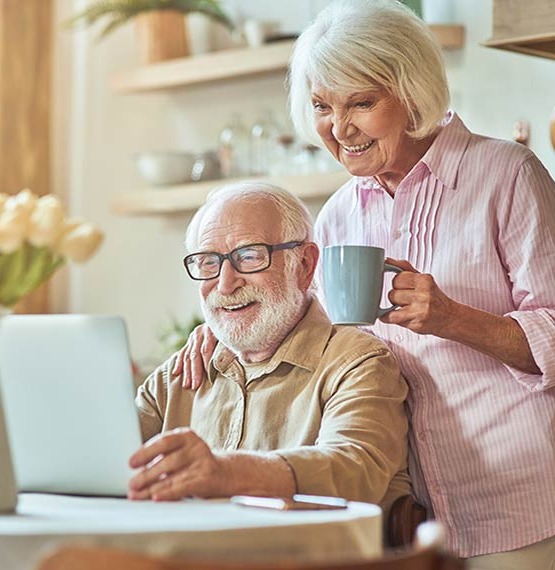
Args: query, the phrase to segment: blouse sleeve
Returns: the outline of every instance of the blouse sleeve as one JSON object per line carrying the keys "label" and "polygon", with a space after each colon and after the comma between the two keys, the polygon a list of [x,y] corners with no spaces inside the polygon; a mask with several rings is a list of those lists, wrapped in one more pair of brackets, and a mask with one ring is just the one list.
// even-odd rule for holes
{"label": "blouse sleeve", "polygon": [[555,387],[555,183],[539,160],[533,154],[521,166],[516,176],[514,188],[503,211],[503,217],[500,221],[500,248],[508,268],[508,276],[511,282],[514,302],[517,309],[505,315],[515,319],[524,331],[534,359],[540,370],[540,375],[527,373],[507,367],[515,379],[535,392]]}

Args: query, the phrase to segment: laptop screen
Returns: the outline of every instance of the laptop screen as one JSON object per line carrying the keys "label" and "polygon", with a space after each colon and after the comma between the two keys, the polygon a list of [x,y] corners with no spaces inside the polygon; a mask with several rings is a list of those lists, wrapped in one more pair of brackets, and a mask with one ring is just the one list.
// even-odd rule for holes
{"label": "laptop screen", "polygon": [[7,436],[1,394],[0,395],[0,483],[0,512],[4,513],[14,511],[17,503],[17,491],[16,487],[9,444]]}
{"label": "laptop screen", "polygon": [[121,317],[84,315],[13,315],[0,319],[0,379],[5,409],[5,414],[17,483],[21,491],[57,492],[90,495],[125,496],[131,471],[128,465],[129,456],[141,445],[138,417],[134,403],[134,389],[125,323]]}

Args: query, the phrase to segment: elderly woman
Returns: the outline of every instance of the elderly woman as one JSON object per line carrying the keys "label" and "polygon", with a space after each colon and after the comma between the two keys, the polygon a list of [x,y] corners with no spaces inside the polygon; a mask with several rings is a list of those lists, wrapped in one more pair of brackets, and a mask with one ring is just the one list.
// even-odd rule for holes
{"label": "elderly woman", "polygon": [[[354,177],[328,200],[317,220],[318,245],[361,244],[383,247],[392,262],[404,270],[393,279],[389,298],[400,307],[381,318],[372,330],[389,343],[410,386],[411,442],[411,472],[415,497],[447,528],[448,547],[469,560],[469,568],[555,569],[555,390],[555,183],[532,152],[520,145],[471,133],[456,114],[448,111],[449,94],[441,51],[426,25],[403,5],[392,0],[335,1],[299,37],[290,68],[290,110],[297,131],[311,142],[322,143]],[[187,384],[198,384],[200,333],[185,350]],[[205,334],[204,350],[210,353],[210,336]]]}
{"label": "elderly woman", "polygon": [[449,96],[441,52],[427,26],[400,3],[383,0],[357,0],[331,4],[298,39],[290,68],[290,110],[296,129],[309,140],[322,143],[353,176],[325,205],[316,223],[318,245],[360,244],[384,247],[391,261],[406,270],[394,278],[390,300],[401,307],[383,317],[373,330],[390,344],[411,387],[412,452],[411,474],[416,498],[448,528],[448,546],[464,557],[473,557],[470,568],[552,568],[555,563],[555,390],[555,183],[533,153],[523,146],[470,133],[457,115],[447,111]]}

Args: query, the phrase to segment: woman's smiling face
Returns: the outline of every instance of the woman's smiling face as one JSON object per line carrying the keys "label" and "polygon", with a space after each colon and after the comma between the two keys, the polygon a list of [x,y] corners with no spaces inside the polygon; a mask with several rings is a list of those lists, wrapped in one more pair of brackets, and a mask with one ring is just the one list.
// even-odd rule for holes
{"label": "woman's smiling face", "polygon": [[354,176],[375,176],[387,179],[402,179],[421,156],[415,156],[415,141],[405,132],[409,125],[408,113],[397,99],[384,91],[359,92],[346,95],[337,93],[315,84],[312,89],[312,103],[316,130],[326,147],[339,162]]}

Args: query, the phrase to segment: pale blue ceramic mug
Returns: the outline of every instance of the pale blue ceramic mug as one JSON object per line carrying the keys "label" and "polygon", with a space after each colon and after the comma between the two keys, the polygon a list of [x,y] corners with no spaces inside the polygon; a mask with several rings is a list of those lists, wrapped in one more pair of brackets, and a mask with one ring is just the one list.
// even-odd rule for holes
{"label": "pale blue ceramic mug", "polygon": [[362,325],[374,323],[377,318],[396,308],[396,304],[386,308],[379,307],[382,295],[384,272],[391,272],[399,273],[403,270],[384,262],[385,253],[383,248],[368,246],[348,245],[326,246],[323,253],[323,276],[325,303],[332,323],[347,325]]}

